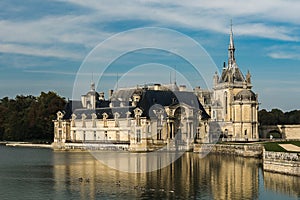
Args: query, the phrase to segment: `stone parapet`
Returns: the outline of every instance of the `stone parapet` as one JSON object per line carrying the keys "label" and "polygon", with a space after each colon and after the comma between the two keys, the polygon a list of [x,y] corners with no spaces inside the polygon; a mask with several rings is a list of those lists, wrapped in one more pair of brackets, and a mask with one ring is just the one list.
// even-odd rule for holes
{"label": "stone parapet", "polygon": [[253,157],[260,158],[262,155],[263,150],[263,146],[258,144],[250,144],[246,145],[240,144],[235,145],[233,144],[195,144],[194,147],[194,152],[201,153],[207,153],[212,152],[210,153],[229,154],[236,155],[246,157]]}
{"label": "stone parapet", "polygon": [[300,176],[300,153],[277,152],[272,152],[263,150],[263,167],[265,171],[276,172],[285,174],[294,175]]}
{"label": "stone parapet", "polygon": [[119,144],[99,143],[52,143],[52,148],[55,150],[87,150],[85,151],[94,150],[113,151],[128,151],[129,147],[129,145],[127,144]]}

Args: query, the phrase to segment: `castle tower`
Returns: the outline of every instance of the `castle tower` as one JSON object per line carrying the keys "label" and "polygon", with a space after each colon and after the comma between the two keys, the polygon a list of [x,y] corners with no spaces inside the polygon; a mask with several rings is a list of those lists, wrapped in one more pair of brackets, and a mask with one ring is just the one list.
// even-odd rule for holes
{"label": "castle tower", "polygon": [[230,138],[233,140],[254,140],[258,139],[258,102],[257,95],[252,92],[251,75],[249,70],[245,78],[238,66],[236,61],[235,54],[234,38],[233,37],[232,24],[230,34],[228,50],[228,62],[227,66],[224,64],[221,76],[214,75],[213,82],[214,82],[212,106],[212,121],[222,122],[220,133],[224,137]]}

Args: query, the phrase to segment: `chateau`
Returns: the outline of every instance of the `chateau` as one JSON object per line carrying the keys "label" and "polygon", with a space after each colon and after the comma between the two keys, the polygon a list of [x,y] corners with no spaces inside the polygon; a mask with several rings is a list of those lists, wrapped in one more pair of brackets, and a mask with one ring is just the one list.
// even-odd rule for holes
{"label": "chateau", "polygon": [[249,70],[245,77],[237,65],[235,57],[235,50],[232,30],[231,29],[228,53],[228,64],[224,64],[221,76],[216,73],[213,77],[213,89],[208,91],[198,87],[188,92],[185,86],[177,86],[176,83],[167,85],[155,84],[132,88],[119,89],[115,92],[110,91],[109,96],[106,100],[103,93],[96,92],[94,83],[91,84],[90,91],[81,97],[81,101],[69,101],[64,110],[57,113],[57,118],[54,122],[54,147],[59,148],[81,148],[104,149],[118,149],[134,151],[151,151],[164,148],[168,149],[185,150],[191,149],[194,143],[208,143],[216,141],[219,137],[228,141],[253,141],[258,140],[258,97],[252,90],[251,76]]}

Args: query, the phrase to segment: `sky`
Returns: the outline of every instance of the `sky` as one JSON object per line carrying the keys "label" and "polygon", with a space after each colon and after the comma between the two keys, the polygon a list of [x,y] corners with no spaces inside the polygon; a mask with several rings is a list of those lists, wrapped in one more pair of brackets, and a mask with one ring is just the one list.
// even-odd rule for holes
{"label": "sky", "polygon": [[[123,36],[124,32],[151,27],[161,28],[175,31],[190,38],[205,50],[199,53],[200,58],[206,52],[216,66],[219,73],[222,69],[223,61],[227,62],[230,27],[232,22],[236,54],[236,60],[239,67],[245,75],[249,69],[252,76],[253,91],[259,95],[260,109],[278,108],[287,111],[300,109],[300,19],[300,1],[294,0],[275,0],[271,1],[251,0],[247,1],[229,0],[202,1],[188,0],[184,1],[176,0],[167,0],[163,1],[153,0],[45,0],[0,0],[0,98],[7,96],[13,98],[17,95],[39,95],[41,91],[54,91],[67,98],[72,98],[74,86],[78,73],[94,54],[94,61],[101,60],[98,64],[109,58],[113,51],[117,49],[126,49],[133,44],[149,45],[154,43],[143,33],[139,32],[135,35],[131,35],[134,41],[124,37],[124,42],[120,42],[114,46],[106,47],[106,53],[100,54],[96,49],[107,41]],[[140,49],[120,56],[117,60],[110,62],[111,68],[104,76],[95,69],[86,75],[88,82],[98,80],[102,75],[102,82],[97,82],[97,90],[105,92],[119,80],[118,87],[145,84],[152,80],[167,83],[175,80],[180,84],[199,83],[191,76],[183,77],[182,72],[189,71],[187,66],[191,64],[177,54],[179,48],[171,52],[162,50]],[[180,48],[184,48],[183,42],[172,37],[160,37],[158,45],[167,46],[171,43]],[[205,83],[212,82],[212,77],[203,77]],[[189,53],[194,56],[198,54],[198,50],[191,49]],[[200,81],[199,85],[205,89],[205,84]],[[159,36],[160,32],[156,32],[153,37]],[[105,85],[108,80],[114,84]],[[84,87],[89,90],[88,83]],[[129,69],[123,66],[132,66]]]}

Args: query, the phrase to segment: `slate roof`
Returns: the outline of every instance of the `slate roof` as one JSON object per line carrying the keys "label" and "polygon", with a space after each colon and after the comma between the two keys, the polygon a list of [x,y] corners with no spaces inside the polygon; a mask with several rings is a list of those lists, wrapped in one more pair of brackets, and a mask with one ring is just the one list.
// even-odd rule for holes
{"label": "slate roof", "polygon": [[82,105],[81,101],[71,100],[69,100],[66,104],[63,111],[64,113],[63,119],[70,119],[72,114],[74,110],[79,109],[83,108],[82,107]]}
{"label": "slate roof", "polygon": [[160,106],[164,107],[167,106],[174,106],[182,103],[202,111],[202,119],[206,119],[210,118],[199,101],[195,94],[191,92],[175,91],[161,91],[149,90],[145,90],[143,93],[142,97],[137,106],[141,108],[143,112],[142,116],[148,117],[153,116],[153,110]]}
{"label": "slate roof", "polygon": [[223,69],[222,74],[220,79],[220,83],[225,82],[230,82],[230,80],[234,82],[244,82],[245,80],[245,79],[242,73],[236,64],[236,63],[233,64],[236,66],[232,67],[228,67]]}
{"label": "slate roof", "polygon": [[[153,110],[158,108],[162,108],[166,106],[175,106],[179,104],[185,104],[189,106],[202,111],[202,119],[206,119],[211,118],[206,112],[196,96],[193,92],[176,91],[166,90],[154,90],[142,89],[132,89],[116,91],[112,97],[110,101],[105,100],[97,101],[96,105],[96,109],[87,109],[83,108],[80,101],[69,101],[66,106],[64,111],[65,113],[64,119],[70,119],[73,112],[77,117],[77,119],[81,118],[82,113],[86,115],[87,119],[91,119],[91,114],[96,113],[98,119],[103,119],[103,113],[108,114],[108,119],[113,119],[114,117],[113,113],[117,112],[120,114],[120,118],[126,118],[128,110],[131,114],[130,117],[134,117],[134,109],[138,107],[143,111],[142,116],[149,118],[155,116]],[[136,106],[131,106],[131,102],[129,100],[135,92],[141,95],[141,99]],[[111,102],[114,107],[108,107]],[[122,102],[123,106],[119,107]]]}

